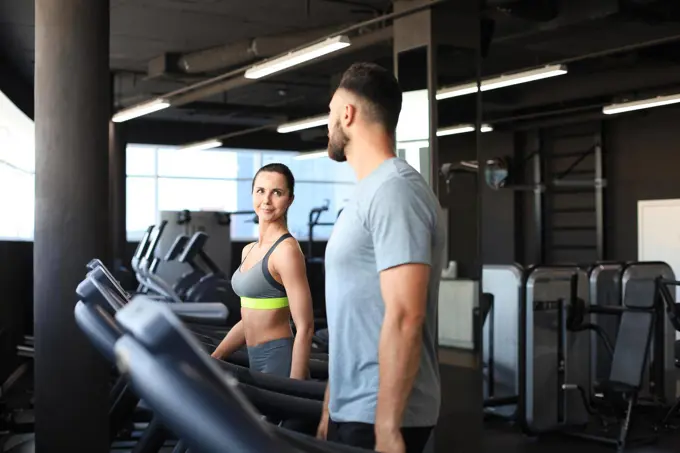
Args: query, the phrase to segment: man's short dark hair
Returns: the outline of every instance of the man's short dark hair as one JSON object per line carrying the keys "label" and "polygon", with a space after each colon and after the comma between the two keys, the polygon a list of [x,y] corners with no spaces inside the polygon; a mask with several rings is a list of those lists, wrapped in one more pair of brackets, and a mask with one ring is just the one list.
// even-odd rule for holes
{"label": "man's short dark hair", "polygon": [[338,86],[364,99],[367,103],[369,119],[380,124],[391,134],[395,132],[402,105],[402,89],[393,74],[377,64],[361,62],[353,64],[344,73]]}

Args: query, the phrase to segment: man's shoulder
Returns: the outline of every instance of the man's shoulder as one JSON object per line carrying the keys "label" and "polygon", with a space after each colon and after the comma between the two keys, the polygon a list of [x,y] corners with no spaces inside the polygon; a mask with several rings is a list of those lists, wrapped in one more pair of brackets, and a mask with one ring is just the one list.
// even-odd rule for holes
{"label": "man's shoulder", "polygon": [[373,194],[373,196],[379,195],[379,198],[384,200],[386,198],[400,200],[404,203],[411,203],[416,202],[428,207],[431,211],[438,209],[438,202],[431,188],[420,174],[410,166],[406,169],[393,172],[382,180],[378,188]]}

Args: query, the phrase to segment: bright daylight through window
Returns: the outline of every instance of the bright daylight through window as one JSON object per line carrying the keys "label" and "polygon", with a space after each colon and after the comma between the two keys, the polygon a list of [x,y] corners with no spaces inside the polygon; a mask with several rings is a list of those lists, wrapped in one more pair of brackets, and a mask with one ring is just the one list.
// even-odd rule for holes
{"label": "bright daylight through window", "polygon": [[[290,167],[296,179],[295,200],[288,216],[289,228],[296,238],[304,241],[308,236],[308,217],[311,209],[323,205],[328,199],[329,209],[320,217],[319,222],[333,222],[353,190],[355,178],[348,164],[334,162],[327,158],[297,160],[297,152],[251,150],[243,149],[216,149],[196,151],[181,151],[175,147],[129,144],[127,148],[127,236],[130,241],[139,240],[147,227],[158,221],[160,211],[198,210],[235,211],[252,210],[251,187],[253,177],[261,166],[274,162],[283,163]],[[0,92],[0,187],[3,195],[0,199],[0,210],[5,214],[0,225],[0,240],[33,241],[34,228],[35,192],[35,160],[34,123]],[[232,217],[231,234],[234,240],[249,240],[257,236],[257,228],[252,216],[241,216]],[[332,227],[320,226],[314,229],[314,240],[327,240]]]}
{"label": "bright daylight through window", "polygon": [[[336,163],[327,158],[297,160],[295,152],[236,149],[180,150],[176,147],[159,147],[148,145],[129,144],[127,148],[127,223],[128,239],[132,241],[140,239],[145,229],[157,220],[160,211],[200,210],[233,212],[252,210],[251,186],[254,175],[261,166],[274,162],[282,163],[288,166],[296,177],[295,200],[288,214],[288,228],[297,239],[304,240],[308,237],[308,222],[310,209],[323,205],[328,199],[329,209],[320,217],[320,222],[333,222],[353,190],[355,178],[351,169],[346,163]],[[231,235],[234,240],[251,240],[257,236],[257,226],[253,221],[253,216],[238,215],[232,218]],[[332,227],[320,226],[314,229],[314,240],[327,240]]]}

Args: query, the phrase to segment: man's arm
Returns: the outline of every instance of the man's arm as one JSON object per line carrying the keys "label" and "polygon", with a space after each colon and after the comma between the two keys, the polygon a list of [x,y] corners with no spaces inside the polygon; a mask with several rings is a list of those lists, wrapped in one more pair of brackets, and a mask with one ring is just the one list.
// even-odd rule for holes
{"label": "man's arm", "polygon": [[369,219],[380,279],[381,293],[386,308],[379,343],[379,386],[375,425],[377,439],[399,433],[402,424],[404,412],[419,368],[422,345],[422,330],[426,315],[427,297],[431,268],[432,235],[436,219],[425,201],[406,180],[396,179],[386,183],[371,204]]}
{"label": "man's arm", "polygon": [[330,382],[328,382],[325,391],[322,413],[317,431],[317,438],[324,440],[328,439],[327,438],[328,430],[329,419],[330,420],[328,404],[329,404],[330,390]]}
{"label": "man's arm", "polygon": [[376,430],[392,431],[400,429],[406,404],[419,368],[422,345],[422,328],[425,317],[426,298],[430,272],[430,267],[422,264],[405,264],[382,272],[380,278],[382,295],[385,303],[385,314],[379,342],[379,368],[380,380],[376,416]]}

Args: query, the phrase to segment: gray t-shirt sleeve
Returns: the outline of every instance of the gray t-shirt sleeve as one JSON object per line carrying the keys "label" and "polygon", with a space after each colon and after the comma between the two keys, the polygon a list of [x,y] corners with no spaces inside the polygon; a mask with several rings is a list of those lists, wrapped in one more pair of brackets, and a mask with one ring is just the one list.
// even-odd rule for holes
{"label": "gray t-shirt sleeve", "polygon": [[404,264],[417,263],[432,265],[432,236],[434,217],[426,202],[426,197],[420,193],[419,187],[402,178],[392,178],[381,185],[371,202],[368,211],[368,228],[372,237],[375,254],[375,259],[378,272]]}

